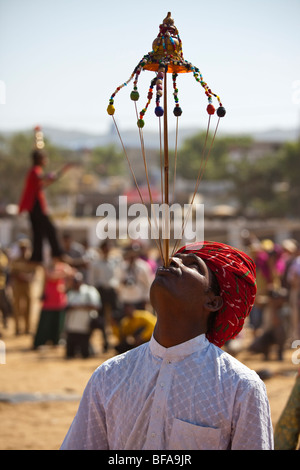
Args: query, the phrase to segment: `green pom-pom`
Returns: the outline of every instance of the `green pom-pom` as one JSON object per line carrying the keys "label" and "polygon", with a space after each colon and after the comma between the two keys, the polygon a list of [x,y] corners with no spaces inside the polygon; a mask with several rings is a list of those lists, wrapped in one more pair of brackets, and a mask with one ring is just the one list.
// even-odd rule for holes
{"label": "green pom-pom", "polygon": [[144,124],[144,120],[143,119],[139,119],[137,122],[137,126],[140,128],[143,128],[145,123]]}
{"label": "green pom-pom", "polygon": [[137,91],[132,91],[130,95],[131,100],[136,101],[138,101],[139,97],[139,92]]}

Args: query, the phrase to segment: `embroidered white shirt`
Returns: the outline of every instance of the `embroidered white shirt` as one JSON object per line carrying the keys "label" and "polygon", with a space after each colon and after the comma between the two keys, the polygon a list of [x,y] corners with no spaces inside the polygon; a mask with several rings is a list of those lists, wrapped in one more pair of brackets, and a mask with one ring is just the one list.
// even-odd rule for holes
{"label": "embroidered white shirt", "polygon": [[60,449],[109,449],[113,450],[152,449],[156,450],[231,449],[273,449],[273,434],[268,401],[265,386],[256,373],[228,354],[208,341],[203,334],[188,341],[170,348],[164,348],[152,337],[149,342],[124,354],[112,358],[104,363],[94,372],[85,389],[78,411]]}

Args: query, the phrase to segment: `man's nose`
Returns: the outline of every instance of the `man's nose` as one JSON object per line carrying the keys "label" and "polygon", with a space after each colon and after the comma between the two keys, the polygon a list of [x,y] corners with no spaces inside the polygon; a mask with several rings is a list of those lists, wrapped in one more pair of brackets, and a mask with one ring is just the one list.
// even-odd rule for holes
{"label": "man's nose", "polygon": [[180,267],[183,263],[181,259],[182,258],[176,257],[171,257],[169,263],[169,265],[177,267]]}

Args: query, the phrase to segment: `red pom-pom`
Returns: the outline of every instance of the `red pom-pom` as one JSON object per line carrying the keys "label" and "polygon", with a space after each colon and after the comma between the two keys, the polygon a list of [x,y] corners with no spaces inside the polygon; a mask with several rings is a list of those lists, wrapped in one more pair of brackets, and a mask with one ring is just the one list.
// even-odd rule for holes
{"label": "red pom-pom", "polygon": [[209,115],[213,115],[215,113],[215,109],[213,105],[211,104],[210,103],[207,107],[207,111]]}

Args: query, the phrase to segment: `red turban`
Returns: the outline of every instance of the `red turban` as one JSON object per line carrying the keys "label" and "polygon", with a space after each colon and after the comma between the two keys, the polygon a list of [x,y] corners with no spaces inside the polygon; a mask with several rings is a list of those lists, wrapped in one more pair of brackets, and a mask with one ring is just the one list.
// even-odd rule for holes
{"label": "red turban", "polygon": [[208,331],[206,335],[209,341],[220,347],[227,341],[234,338],[241,330],[244,324],[244,320],[250,312],[254,303],[256,292],[256,271],[254,261],[247,255],[241,251],[225,244],[216,242],[205,241],[187,245],[178,250],[176,254],[181,253],[193,253],[203,259],[207,265],[215,275],[218,281],[220,288],[220,294],[223,300],[223,306],[219,311],[215,320],[213,328]]}

